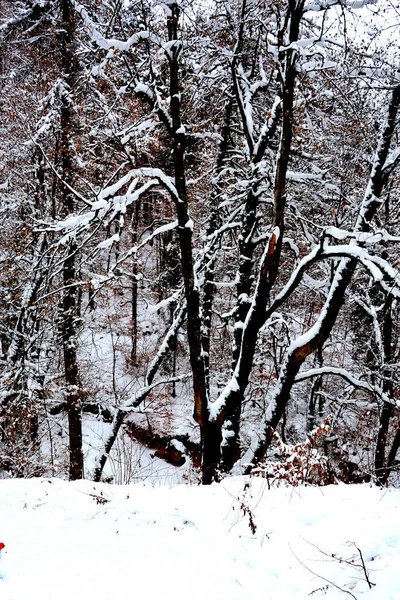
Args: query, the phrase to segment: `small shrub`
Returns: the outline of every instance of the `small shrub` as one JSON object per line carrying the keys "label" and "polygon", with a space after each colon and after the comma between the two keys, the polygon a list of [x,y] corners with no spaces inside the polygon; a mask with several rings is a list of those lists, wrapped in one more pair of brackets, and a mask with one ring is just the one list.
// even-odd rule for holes
{"label": "small shrub", "polygon": [[276,453],[279,457],[278,460],[259,465],[253,469],[252,474],[257,476],[266,477],[273,484],[277,485],[284,483],[294,486],[306,484],[323,486],[338,482],[330,469],[327,457],[322,454],[319,449],[322,441],[327,435],[329,431],[330,419],[328,418],[318,427],[313,430],[308,438],[303,442],[294,445],[290,445],[283,442],[279,435],[275,430],[273,437],[276,448]]}

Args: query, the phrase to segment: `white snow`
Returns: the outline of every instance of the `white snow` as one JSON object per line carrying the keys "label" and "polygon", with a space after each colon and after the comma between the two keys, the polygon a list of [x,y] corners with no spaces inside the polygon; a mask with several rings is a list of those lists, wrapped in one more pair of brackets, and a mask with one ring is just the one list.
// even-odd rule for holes
{"label": "white snow", "polygon": [[111,51],[116,50],[123,52],[127,52],[133,45],[145,40],[149,40],[157,45],[162,45],[162,40],[156,35],[148,31],[141,31],[132,35],[128,40],[124,41],[112,38],[105,38],[97,28],[95,24],[91,19],[85,9],[77,0],[73,0],[73,2],[75,9],[81,16],[94,44],[103,49]]}
{"label": "white snow", "polygon": [[194,228],[194,223],[192,219],[189,219],[186,223],[184,227],[190,229],[192,232]]}
{"label": "white snow", "polygon": [[99,243],[97,247],[102,249],[111,247],[114,243],[119,242],[120,237],[118,233],[111,236],[111,237]]}
{"label": "white snow", "polygon": [[398,566],[400,558],[400,527],[398,516],[400,505],[400,490],[391,489],[384,491],[368,485],[288,488],[282,487],[269,490],[265,479],[237,477],[207,487],[183,485],[173,487],[144,485],[112,486],[88,481],[68,482],[57,479],[0,480],[0,540],[6,545],[2,551],[0,593],[2,600],[69,600],[73,597],[88,600],[99,600],[134,597],[175,599],[245,600],[325,598],[329,600],[348,598],[371,600],[398,600],[400,593]]}
{"label": "white snow", "polygon": [[178,55],[182,49],[182,44],[181,40],[171,40],[162,44],[162,49],[169,58],[172,59],[173,57]]}
{"label": "white snow", "polygon": [[105,188],[100,192],[99,196],[99,200],[103,200],[109,197],[115,196],[119,190],[123,187],[129,182],[130,182],[135,175],[136,171],[131,170],[118,181],[115,183]]}
{"label": "white snow", "polygon": [[139,83],[138,83],[135,88],[135,92],[138,93],[142,93],[152,98],[154,97],[154,95],[151,89],[147,84]]}

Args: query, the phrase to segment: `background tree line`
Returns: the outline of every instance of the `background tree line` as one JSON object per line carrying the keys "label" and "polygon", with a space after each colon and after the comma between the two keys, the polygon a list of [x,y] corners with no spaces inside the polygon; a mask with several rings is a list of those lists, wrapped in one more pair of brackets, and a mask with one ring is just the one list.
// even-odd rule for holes
{"label": "background tree line", "polygon": [[[325,469],[319,481],[353,480],[372,475],[380,485],[395,481],[399,443],[398,323],[399,125],[400,77],[398,48],[391,42],[399,28],[398,14],[386,4],[334,3],[283,0],[262,2],[221,0],[205,7],[196,2],[38,0],[0,3],[1,101],[0,208],[4,217],[1,238],[1,468],[15,476],[64,471],[67,463],[71,480],[87,476],[99,480],[117,441],[128,434],[176,463],[192,460],[205,484],[233,472],[255,472],[265,475],[287,454],[300,455],[307,443]],[[108,425],[93,470],[85,470],[82,425],[94,413]],[[54,461],[55,429],[66,427],[69,459]]]}

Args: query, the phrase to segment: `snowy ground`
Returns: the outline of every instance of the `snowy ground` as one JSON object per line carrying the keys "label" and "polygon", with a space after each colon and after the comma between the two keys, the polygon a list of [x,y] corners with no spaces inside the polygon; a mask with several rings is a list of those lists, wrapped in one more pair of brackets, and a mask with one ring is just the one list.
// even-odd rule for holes
{"label": "snowy ground", "polygon": [[[268,490],[265,481],[255,478],[244,492],[245,478],[232,478],[209,487],[193,486],[155,487],[147,485],[114,486],[83,481],[69,483],[58,479],[0,480],[0,541],[5,543],[0,564],[4,578],[0,582],[0,600],[94,600],[144,597],[150,600],[162,598],[169,600],[279,600],[308,598],[390,600],[400,600],[400,524],[399,520],[400,490],[383,491],[367,486],[332,486],[324,488],[283,488]],[[253,536],[252,524],[257,528]]]}

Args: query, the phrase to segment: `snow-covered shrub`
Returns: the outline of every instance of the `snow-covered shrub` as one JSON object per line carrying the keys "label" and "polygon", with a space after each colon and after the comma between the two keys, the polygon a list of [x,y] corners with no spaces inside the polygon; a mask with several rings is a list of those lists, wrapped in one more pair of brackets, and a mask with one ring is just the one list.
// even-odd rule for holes
{"label": "snow-covered shrub", "polygon": [[329,465],[328,458],[322,454],[320,449],[322,440],[327,436],[329,431],[330,419],[328,418],[319,426],[312,431],[310,435],[305,441],[292,445],[284,443],[276,430],[273,435],[277,460],[259,465],[253,469],[252,474],[257,476],[266,477],[273,485],[279,485],[282,483],[294,486],[306,484],[317,485],[327,485],[338,482],[337,481]]}

